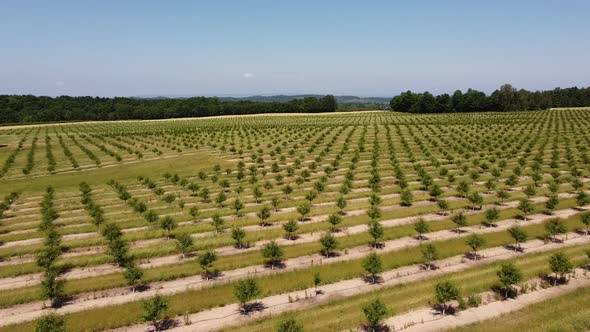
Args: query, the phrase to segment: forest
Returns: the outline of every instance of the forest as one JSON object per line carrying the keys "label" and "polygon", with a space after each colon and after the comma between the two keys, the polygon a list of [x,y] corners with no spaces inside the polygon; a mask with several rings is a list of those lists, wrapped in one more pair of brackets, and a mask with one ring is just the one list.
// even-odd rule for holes
{"label": "forest", "polygon": [[336,99],[331,95],[320,97],[307,97],[284,102],[222,101],[216,97],[198,97],[182,99],[162,98],[154,98],[150,99],[117,97],[113,98],[60,96],[55,98],[42,96],[24,95],[0,95],[0,124],[21,123],[80,121],[143,119],[154,119],[177,118],[266,113],[309,113],[332,112],[337,109]]}
{"label": "forest", "polygon": [[563,89],[559,88],[545,91],[528,91],[524,89],[518,90],[509,84],[505,84],[488,96],[483,92],[472,89],[468,89],[465,93],[458,89],[451,95],[445,93],[435,96],[429,92],[419,93],[408,91],[392,98],[390,105],[391,109],[399,112],[420,113],[479,112],[503,112],[523,110],[539,110],[557,107],[577,107],[590,106],[590,87],[582,88],[573,87]]}
{"label": "forest", "polygon": [[[339,104],[333,95],[314,97],[310,96],[283,102],[272,102],[241,100],[225,100],[215,97],[171,98],[81,97],[62,96],[56,97],[25,95],[0,95],[0,124],[109,120],[184,118],[225,115],[276,113],[310,113],[333,112],[340,108],[347,111],[367,108],[368,104]],[[590,106],[590,87],[582,88],[575,87],[542,91],[531,91],[516,88],[506,83],[489,95],[474,89],[469,89],[464,92],[457,90],[451,95],[446,93],[435,96],[429,92],[418,93],[407,91],[392,98],[389,106],[391,110],[410,113],[493,112],[502,112],[528,110],[539,110],[557,107],[577,107]],[[383,109],[383,105],[376,105],[375,109]]]}

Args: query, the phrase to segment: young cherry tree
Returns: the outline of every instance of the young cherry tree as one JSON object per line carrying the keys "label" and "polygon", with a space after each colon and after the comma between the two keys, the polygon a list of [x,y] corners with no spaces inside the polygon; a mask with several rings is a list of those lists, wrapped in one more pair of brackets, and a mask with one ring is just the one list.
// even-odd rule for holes
{"label": "young cherry tree", "polygon": [[529,200],[524,199],[519,201],[519,206],[518,204],[517,209],[521,211],[523,213],[523,217],[524,221],[528,221],[527,217],[530,213],[534,212],[534,207]]}
{"label": "young cherry tree", "polygon": [[342,223],[342,218],[337,214],[330,214],[328,218],[328,222],[331,226],[331,232],[335,233],[336,232],[338,231],[338,225]]}
{"label": "young cherry tree", "polygon": [[207,251],[198,256],[198,261],[199,265],[203,271],[203,275],[207,281],[210,279],[211,275],[210,271],[213,265],[213,264],[217,259],[217,255],[212,251]]}
{"label": "young cherry tree", "polygon": [[300,220],[301,221],[305,220],[306,216],[310,213],[311,209],[311,206],[309,202],[304,202],[297,207],[297,212],[301,215]]}
{"label": "young cherry tree", "polygon": [[458,227],[455,228],[455,232],[458,233],[462,232],[461,231],[460,228],[463,227],[467,226],[467,220],[465,215],[461,212],[455,214],[451,217],[451,221]]}
{"label": "young cherry tree", "polygon": [[279,210],[280,199],[276,196],[271,199],[271,204],[275,212],[278,212]]}
{"label": "young cherry tree", "polygon": [[559,200],[557,195],[552,195],[549,195],[548,199],[545,204],[548,214],[553,214],[553,212],[558,205],[559,204]]}
{"label": "young cherry tree", "polygon": [[515,242],[515,246],[516,250],[520,251],[522,250],[521,245],[521,243],[523,243],[527,241],[528,237],[527,233],[519,226],[515,225],[508,229],[508,231],[511,236],[514,240]]}
{"label": "young cherry tree", "polygon": [[289,195],[293,192],[293,188],[290,186],[289,185],[285,185],[282,189],[283,194],[285,195],[285,199],[289,199]]}
{"label": "young cherry tree", "polygon": [[384,231],[383,227],[380,222],[376,220],[373,220],[369,222],[368,234],[373,238],[373,240],[371,244],[373,248],[375,248],[379,247],[379,240],[383,237],[384,233]]}
{"label": "young cherry tree", "polygon": [[426,240],[428,238],[423,234],[429,233],[430,231],[430,226],[423,218],[419,218],[418,222],[416,222],[414,226],[414,230],[418,233],[418,239],[422,241],[422,240]]}
{"label": "young cherry tree", "polygon": [[486,244],[486,239],[481,236],[477,234],[473,234],[466,238],[466,243],[471,249],[471,255],[474,260],[478,260],[479,256],[477,252],[480,249]]}
{"label": "young cherry tree", "polygon": [[335,237],[330,233],[326,233],[325,235],[320,238],[320,243],[322,246],[320,253],[326,257],[329,257],[333,255],[338,243]]}
{"label": "young cherry tree", "polygon": [[383,271],[383,265],[380,257],[373,251],[362,261],[362,266],[369,275],[369,279],[372,284],[376,283],[378,279],[378,275]]}
{"label": "young cherry tree", "polygon": [[222,217],[217,213],[216,213],[212,216],[211,223],[211,224],[214,228],[216,233],[218,234],[222,232],[223,231],[223,227],[224,221]]}
{"label": "young cherry tree", "polygon": [[257,216],[260,220],[260,226],[268,226],[269,224],[267,220],[269,219],[271,215],[271,211],[270,210],[267,206],[263,206],[259,212],[258,211]]}
{"label": "young cherry tree", "polygon": [[347,204],[347,202],[343,195],[339,196],[336,202],[336,205],[339,209],[339,213],[340,215],[344,215],[344,208],[346,208]]}
{"label": "young cherry tree", "polygon": [[64,294],[63,288],[64,284],[63,280],[58,279],[58,272],[53,268],[49,268],[45,273],[41,282],[41,295],[43,300],[49,300],[52,307],[56,307],[60,304],[60,300],[63,298]]}
{"label": "young cherry tree", "polygon": [[160,226],[164,231],[165,229],[166,233],[167,239],[170,239],[170,232],[176,228],[177,227],[177,223],[176,222],[173,218],[169,216],[165,216],[164,218],[160,219]]}
{"label": "young cherry tree", "polygon": [[438,213],[442,215],[447,215],[448,213],[449,212],[445,211],[449,209],[449,202],[443,199],[438,199],[437,201],[437,205],[440,210],[442,210]]}
{"label": "young cherry tree", "polygon": [[246,233],[242,228],[235,226],[232,228],[231,235],[232,239],[236,242],[235,243],[236,248],[240,249],[244,248],[244,240],[246,236]]}
{"label": "young cherry tree", "polygon": [[560,241],[557,237],[557,235],[561,234],[565,234],[567,231],[567,229],[560,218],[553,218],[545,223],[544,227],[548,234],[549,238],[554,240],[555,241]]}
{"label": "young cherry tree", "polygon": [[287,223],[283,224],[283,228],[286,234],[287,239],[290,240],[294,240],[294,235],[297,231],[299,228],[298,224],[296,220],[290,219]]}
{"label": "young cherry tree", "polygon": [[486,223],[489,226],[495,227],[496,226],[495,222],[499,219],[500,213],[498,209],[496,208],[489,208],[491,209],[487,209],[484,214],[485,215]]}
{"label": "young cherry tree", "polygon": [[508,298],[509,293],[513,291],[513,286],[521,282],[523,278],[523,274],[514,264],[510,263],[502,264],[501,269],[497,273],[499,280],[503,287],[505,292],[504,297]]}
{"label": "young cherry tree", "polygon": [[499,189],[501,190],[498,190],[496,195],[500,200],[500,205],[503,205],[505,200],[509,199],[511,195],[510,194],[509,192],[503,189]]}
{"label": "young cherry tree", "polygon": [[401,193],[400,200],[401,198],[401,205],[407,207],[411,206],[413,202],[413,195],[411,191],[407,189],[404,189]]}
{"label": "young cherry tree", "polygon": [[249,313],[251,309],[248,303],[259,295],[260,295],[261,291],[255,279],[251,278],[242,279],[237,282],[234,288],[234,296],[238,299],[240,307],[240,313],[245,314]]}
{"label": "young cherry tree", "polygon": [[573,265],[567,256],[564,253],[560,252],[550,256],[549,263],[551,271],[555,274],[554,281],[555,286],[561,280],[565,280],[568,274],[572,273],[573,269]]}
{"label": "young cherry tree", "polygon": [[143,303],[143,313],[142,317],[145,322],[150,322],[157,332],[159,329],[160,320],[164,317],[167,310],[168,310],[169,306],[168,300],[157,293],[155,296],[148,300]]}
{"label": "young cherry tree", "polygon": [[434,245],[434,244],[430,243],[428,244],[422,248],[422,254],[425,261],[425,265],[427,270],[432,270],[430,269],[435,268],[435,265],[431,262],[438,260],[439,256],[438,251]]}
{"label": "young cherry tree", "polygon": [[137,285],[139,284],[144,273],[143,270],[138,267],[134,264],[128,264],[124,272],[124,278],[126,279],[127,283],[131,288],[132,289],[132,293],[134,293]]}
{"label": "young cherry tree", "polygon": [[186,233],[180,233],[175,236],[177,250],[181,252],[181,258],[183,258],[193,250],[193,239],[190,234]]}
{"label": "young cherry tree", "polygon": [[447,302],[454,300],[460,300],[460,293],[459,289],[455,285],[455,284],[450,281],[443,281],[435,284],[435,296],[437,301],[441,307],[442,315],[444,316],[447,310],[452,307]]}
{"label": "young cherry tree", "polygon": [[244,209],[244,205],[239,198],[234,199],[233,208],[235,211],[237,217],[241,216],[241,212],[240,211]]}
{"label": "young cherry tree", "polygon": [[265,260],[265,263],[271,267],[273,270],[275,267],[280,265],[283,259],[284,255],[282,248],[278,245],[276,241],[272,240],[263,247],[262,251],[262,255]]}
{"label": "young cherry tree", "polygon": [[388,315],[388,310],[384,303],[380,299],[376,299],[366,304],[363,308],[363,312],[366,318],[367,322],[367,332],[377,332],[381,330],[381,323],[384,318]]}

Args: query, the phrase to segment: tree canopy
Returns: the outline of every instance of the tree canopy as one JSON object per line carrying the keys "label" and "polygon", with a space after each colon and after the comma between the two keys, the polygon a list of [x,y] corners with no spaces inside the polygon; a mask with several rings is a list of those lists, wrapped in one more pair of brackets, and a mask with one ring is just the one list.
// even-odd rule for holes
{"label": "tree canopy", "polygon": [[334,112],[337,108],[336,98],[330,94],[323,97],[308,97],[296,99],[286,102],[225,101],[215,97],[171,98],[133,98],[119,97],[109,98],[85,96],[81,97],[63,96],[55,97],[24,95],[0,95],[0,123],[28,123],[41,122],[115,120],[138,119],[155,119],[176,118],[269,113],[307,113]]}
{"label": "tree canopy", "polygon": [[473,89],[469,89],[465,92],[458,90],[451,95],[446,93],[435,96],[429,92],[417,93],[406,91],[392,98],[390,105],[391,109],[401,112],[418,113],[439,113],[462,112],[483,112],[487,111],[502,112],[520,110],[540,110],[555,107],[581,107],[590,105],[590,87],[582,88],[575,87],[563,89],[559,88],[545,91],[530,91],[522,89],[518,90],[509,84],[505,84],[488,96],[483,92]]}

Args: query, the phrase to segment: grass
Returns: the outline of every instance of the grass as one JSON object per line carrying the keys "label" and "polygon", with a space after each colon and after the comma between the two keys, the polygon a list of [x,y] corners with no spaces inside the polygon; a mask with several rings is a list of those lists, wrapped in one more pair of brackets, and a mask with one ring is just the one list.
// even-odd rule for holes
{"label": "grass", "polygon": [[531,305],[523,309],[502,315],[496,318],[483,321],[463,327],[451,330],[455,332],[468,332],[485,331],[489,332],[518,331],[557,331],[564,332],[585,331],[590,330],[590,307],[584,304],[590,303],[590,287],[586,287],[555,298]]}
{"label": "grass", "polygon": [[83,170],[31,179],[27,178],[19,179],[0,179],[0,194],[4,195],[12,191],[43,191],[47,186],[51,185],[62,190],[70,188],[77,189],[80,182],[85,181],[91,185],[102,184],[106,183],[109,179],[124,180],[128,179],[130,174],[143,174],[147,176],[159,176],[163,173],[171,169],[181,172],[197,172],[209,168],[213,164],[217,163],[223,167],[230,166],[228,162],[209,153],[205,152],[198,152],[202,156],[195,161],[195,157],[191,155],[180,155],[172,158],[155,160],[143,161],[136,163],[118,165],[115,167],[104,167],[96,169]]}

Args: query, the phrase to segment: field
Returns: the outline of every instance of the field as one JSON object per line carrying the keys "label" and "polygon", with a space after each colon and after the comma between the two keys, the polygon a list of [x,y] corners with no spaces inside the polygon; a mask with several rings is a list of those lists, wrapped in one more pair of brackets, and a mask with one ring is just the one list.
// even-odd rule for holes
{"label": "field", "polygon": [[[0,331],[30,331],[52,312],[62,316],[68,331],[113,330],[141,331],[150,328],[193,331],[298,331],[287,327],[301,326],[305,331],[394,330],[424,328],[470,330],[544,330],[562,326],[570,330],[590,330],[590,321],[581,314],[566,314],[590,297],[590,279],[585,270],[590,257],[589,212],[590,152],[590,108],[522,112],[415,115],[384,111],[323,114],[252,115],[152,121],[121,121],[0,127],[0,292]],[[462,319],[461,310],[485,310],[499,301],[520,301],[516,295],[542,294],[550,289],[553,298],[538,297],[538,303],[478,323]],[[520,278],[509,285],[501,285],[496,272],[509,264],[520,272]],[[449,281],[462,294],[436,300],[434,286]],[[363,309],[370,303],[386,307],[375,324],[369,324]],[[564,309],[559,321],[539,320],[554,306]],[[552,269],[549,262],[559,256],[567,261],[562,270]],[[455,324],[448,325],[440,309],[448,307]]]}

